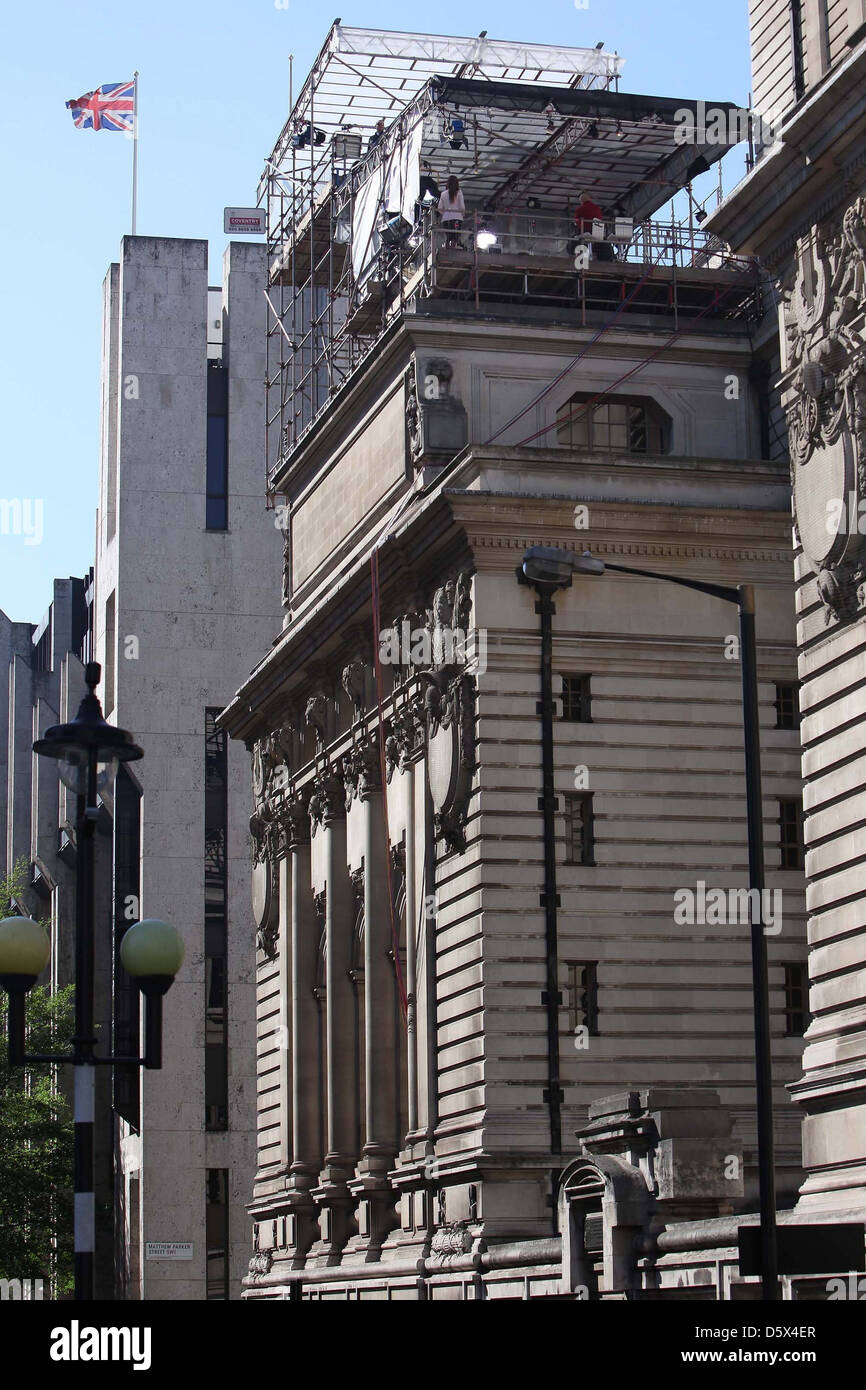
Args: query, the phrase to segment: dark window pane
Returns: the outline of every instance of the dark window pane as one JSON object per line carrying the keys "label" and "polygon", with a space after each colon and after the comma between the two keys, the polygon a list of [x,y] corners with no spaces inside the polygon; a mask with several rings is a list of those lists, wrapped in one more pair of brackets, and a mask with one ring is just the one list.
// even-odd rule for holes
{"label": "dark window pane", "polygon": [[562,720],[572,722],[591,722],[591,675],[563,675],[562,680]]}
{"label": "dark window pane", "polygon": [[229,1300],[228,1203],[228,1169],[207,1169],[206,1174],[206,1202],[207,1300]]}
{"label": "dark window pane", "polygon": [[775,689],[776,728],[793,729],[799,727],[800,721],[798,695],[798,688],[795,683],[783,682],[776,682]]}
{"label": "dark window pane", "polygon": [[594,819],[591,793],[567,795],[565,799],[566,823],[566,862],[574,864],[594,865]]}
{"label": "dark window pane", "polygon": [[225,497],[207,497],[206,502],[206,530],[227,530],[227,501]]}
{"label": "dark window pane", "polygon": [[804,848],[802,818],[802,802],[797,798],[779,798],[779,813],[781,865],[782,869],[799,869],[804,867]]}
{"label": "dark window pane", "polygon": [[806,966],[800,962],[784,964],[785,1026],[786,1036],[803,1036],[809,1024],[807,981]]}
{"label": "dark window pane", "polygon": [[208,416],[207,424],[206,492],[210,495],[225,495],[227,488],[227,470],[226,425],[225,417]]}
{"label": "dark window pane", "polygon": [[579,1028],[585,1028],[590,1036],[597,1036],[599,1032],[598,1023],[598,1005],[597,962],[581,962],[568,965],[569,983],[570,1026],[573,1034]]}
{"label": "dark window pane", "polygon": [[593,396],[578,392],[558,409],[557,416],[557,439],[560,444],[602,451],[634,454],[663,451],[663,414],[652,401],[642,402],[614,396],[596,402]]}

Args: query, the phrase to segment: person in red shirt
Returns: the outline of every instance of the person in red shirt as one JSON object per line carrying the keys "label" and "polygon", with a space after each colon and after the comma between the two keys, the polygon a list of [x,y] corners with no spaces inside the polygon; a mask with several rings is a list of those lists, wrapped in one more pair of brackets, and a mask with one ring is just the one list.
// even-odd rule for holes
{"label": "person in red shirt", "polygon": [[[594,220],[603,220],[603,212],[600,206],[586,193],[581,193],[580,201],[574,213],[575,231],[580,236],[591,234]],[[614,260],[613,248],[605,241],[594,242],[592,243],[594,258],[601,261]],[[577,244],[570,242],[570,247]]]}
{"label": "person in red shirt", "polygon": [[593,220],[602,220],[603,215],[601,207],[586,193],[581,193],[580,202],[574,213],[575,229],[577,233],[591,233]]}

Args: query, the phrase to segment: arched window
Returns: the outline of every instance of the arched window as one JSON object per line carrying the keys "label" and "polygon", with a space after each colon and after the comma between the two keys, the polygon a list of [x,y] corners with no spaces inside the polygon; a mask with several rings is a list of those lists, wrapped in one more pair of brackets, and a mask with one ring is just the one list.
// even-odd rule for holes
{"label": "arched window", "polygon": [[557,438],[559,444],[588,450],[626,454],[661,453],[666,451],[670,420],[651,399],[616,396],[603,396],[597,399],[590,393],[577,393],[557,411]]}

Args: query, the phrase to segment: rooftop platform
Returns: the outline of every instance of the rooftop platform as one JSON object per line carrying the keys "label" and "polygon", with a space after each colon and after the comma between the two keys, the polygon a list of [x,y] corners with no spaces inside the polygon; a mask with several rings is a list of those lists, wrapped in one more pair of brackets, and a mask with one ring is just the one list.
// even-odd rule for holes
{"label": "rooftop platform", "polygon": [[[699,230],[704,211],[691,197],[691,181],[717,163],[729,146],[704,140],[697,100],[629,94],[618,90],[623,58],[601,51],[432,35],[381,33],[337,25],[333,26],[267,163],[261,191],[269,212],[269,420],[280,420],[282,447],[292,447],[400,312],[443,312],[446,303],[462,315],[519,304],[526,313],[567,315],[584,324],[599,314],[641,316],[679,325],[690,319],[718,325],[758,314],[757,274],[749,262],[732,260]],[[451,173],[459,180],[469,214],[456,246],[433,214],[437,199]],[[603,212],[591,235],[575,235],[574,210],[587,193]],[[653,217],[683,188],[689,188],[689,215],[684,225]],[[704,104],[730,114],[740,108],[721,101]]]}

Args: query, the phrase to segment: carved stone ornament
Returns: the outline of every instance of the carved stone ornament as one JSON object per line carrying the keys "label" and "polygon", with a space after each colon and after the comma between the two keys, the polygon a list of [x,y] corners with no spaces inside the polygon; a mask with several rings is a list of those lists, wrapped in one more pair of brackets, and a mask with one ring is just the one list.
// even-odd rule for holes
{"label": "carved stone ornament", "polygon": [[851,619],[862,605],[866,557],[866,505],[860,510],[866,496],[866,339],[866,201],[861,197],[845,211],[839,233],[825,236],[819,227],[798,242],[795,270],[784,292],[787,365],[782,384],[789,436],[796,524],[802,548],[815,570],[826,621]]}
{"label": "carved stone ornament", "polygon": [[465,823],[475,766],[475,679],[463,672],[454,676],[445,671],[419,673],[425,687],[424,700],[427,746],[427,772],[435,816],[436,832],[451,850],[465,849]]}
{"label": "carved stone ornament", "polygon": [[341,675],[341,681],[343,688],[352,701],[355,722],[362,718],[366,711],[366,665],[360,657],[356,657],[343,668]]}
{"label": "carved stone ornament", "polygon": [[407,376],[406,398],[407,444],[410,461],[416,465],[424,461],[441,462],[454,457],[465,445],[468,437],[467,413],[462,403],[450,393],[454,367],[446,358],[426,359],[421,368],[421,379],[417,379],[414,363]]}
{"label": "carved stone ornament", "polygon": [[347,811],[356,797],[362,801],[367,800],[381,785],[380,768],[380,758],[377,744],[366,741],[354,746],[342,759],[343,781],[345,788],[345,803]]}
{"label": "carved stone ornament", "polygon": [[328,722],[328,698],[324,692],[316,692],[307,700],[304,717],[305,723],[315,728],[318,746],[324,749],[328,740],[327,726]]}
{"label": "carved stone ornament", "polygon": [[321,825],[326,827],[345,813],[345,789],[342,779],[329,770],[314,781],[308,807],[312,835]]}
{"label": "carved stone ornament", "polygon": [[292,764],[292,728],[288,723],[263,736],[254,746],[252,754],[252,782],[255,801],[257,805],[269,802],[277,792],[285,790],[288,786]]}
{"label": "carved stone ornament", "polygon": [[445,1258],[466,1253],[472,1248],[472,1237],[469,1231],[459,1223],[451,1223],[440,1228],[434,1233],[431,1244],[431,1254]]}
{"label": "carved stone ornament", "polygon": [[248,1269],[249,1276],[253,1278],[267,1275],[271,1270],[273,1262],[272,1252],[268,1249],[263,1251],[256,1251],[249,1260]]}
{"label": "carved stone ornament", "polygon": [[410,461],[414,463],[421,455],[422,449],[421,413],[417,395],[416,374],[414,359],[407,372],[405,381],[406,399],[405,412],[406,410],[407,444]]}
{"label": "carved stone ornament", "polygon": [[288,525],[284,532],[284,542],[282,566],[282,574],[281,597],[283,607],[289,608],[291,601],[292,583],[291,534]]}
{"label": "carved stone ornament", "polygon": [[251,891],[254,919],[256,923],[258,947],[270,961],[276,959],[279,929],[279,905],[274,866],[271,861],[266,860],[253,866],[251,881]]}
{"label": "carved stone ornament", "polygon": [[389,724],[385,742],[386,770],[387,780],[389,784],[396,770],[402,771],[408,763],[422,756],[425,748],[425,723],[422,706],[415,702],[407,701],[406,705],[393,716]]}

